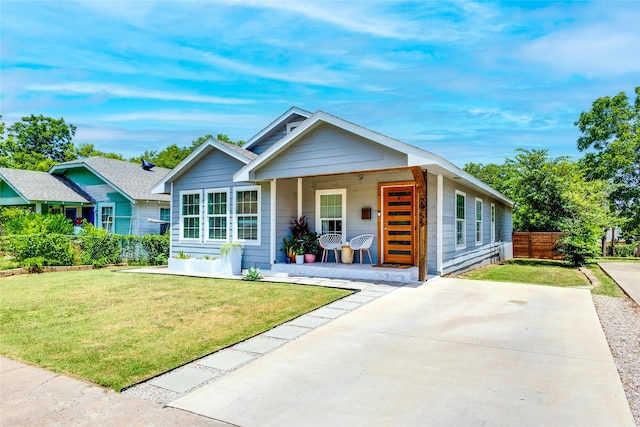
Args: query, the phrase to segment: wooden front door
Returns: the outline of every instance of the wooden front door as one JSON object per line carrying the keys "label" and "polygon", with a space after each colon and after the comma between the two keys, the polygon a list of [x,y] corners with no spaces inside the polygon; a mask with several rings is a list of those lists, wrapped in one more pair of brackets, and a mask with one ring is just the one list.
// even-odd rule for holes
{"label": "wooden front door", "polygon": [[416,248],[415,243],[415,187],[412,185],[400,185],[396,186],[386,186],[382,187],[382,225],[383,247],[384,263],[406,264],[414,265]]}

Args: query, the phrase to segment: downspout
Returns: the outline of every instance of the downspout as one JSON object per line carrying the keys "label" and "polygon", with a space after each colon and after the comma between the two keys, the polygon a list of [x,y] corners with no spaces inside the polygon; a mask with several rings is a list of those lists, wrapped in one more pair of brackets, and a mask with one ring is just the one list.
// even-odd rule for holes
{"label": "downspout", "polygon": [[437,223],[436,246],[437,252],[437,271],[440,276],[444,275],[443,274],[443,192],[444,194],[443,185],[443,176],[438,174],[437,179],[437,203],[436,207]]}
{"label": "downspout", "polygon": [[272,179],[270,189],[271,194],[270,209],[270,257],[272,264],[276,264],[276,205],[277,193],[276,179]]}

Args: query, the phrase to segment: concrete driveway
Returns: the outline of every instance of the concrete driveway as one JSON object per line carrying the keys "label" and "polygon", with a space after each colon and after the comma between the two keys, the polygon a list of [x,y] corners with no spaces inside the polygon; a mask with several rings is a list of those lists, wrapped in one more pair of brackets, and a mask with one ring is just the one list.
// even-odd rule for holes
{"label": "concrete driveway", "polygon": [[597,264],[622,288],[639,306],[640,304],[640,263],[601,262]]}
{"label": "concrete driveway", "polygon": [[417,288],[404,287],[339,318],[174,402],[172,406],[240,426],[324,426],[427,425],[472,426],[483,425],[630,426],[634,425],[622,387],[588,290],[447,279],[439,279]]}

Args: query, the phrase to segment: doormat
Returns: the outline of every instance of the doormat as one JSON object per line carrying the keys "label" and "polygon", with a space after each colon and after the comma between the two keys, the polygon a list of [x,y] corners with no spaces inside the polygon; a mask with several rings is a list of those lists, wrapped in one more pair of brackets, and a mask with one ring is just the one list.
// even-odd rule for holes
{"label": "doormat", "polygon": [[411,265],[399,264],[388,263],[384,263],[382,264],[378,264],[372,265],[372,267],[377,268],[394,268],[405,269],[413,267]]}

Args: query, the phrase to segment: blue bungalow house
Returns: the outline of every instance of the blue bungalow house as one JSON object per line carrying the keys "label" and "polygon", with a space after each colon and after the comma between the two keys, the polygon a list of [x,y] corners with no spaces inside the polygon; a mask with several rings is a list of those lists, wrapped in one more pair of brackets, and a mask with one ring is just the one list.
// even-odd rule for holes
{"label": "blue bungalow house", "polygon": [[230,241],[240,242],[244,246],[243,267],[256,266],[267,271],[282,269],[285,254],[280,251],[283,238],[289,234],[289,223],[294,217],[307,216],[315,232],[340,232],[344,242],[357,235],[372,233],[375,237],[370,249],[374,264],[394,267],[412,267],[418,280],[425,280],[428,275],[443,275],[461,271],[511,256],[512,202],[500,193],[439,156],[320,111],[313,113],[292,107],[240,147],[215,140],[203,144],[159,182],[152,191],[171,196],[171,254],[182,251],[195,257],[217,254],[221,246]]}

